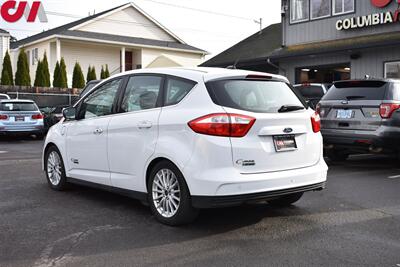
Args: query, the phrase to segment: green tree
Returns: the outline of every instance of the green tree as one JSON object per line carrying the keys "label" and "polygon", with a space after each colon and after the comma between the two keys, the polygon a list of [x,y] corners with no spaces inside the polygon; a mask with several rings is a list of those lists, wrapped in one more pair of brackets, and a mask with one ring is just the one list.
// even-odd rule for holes
{"label": "green tree", "polygon": [[49,87],[51,86],[50,79],[50,74],[48,61],[46,52],[45,51],[42,63],[43,74],[44,76],[44,81],[43,86],[45,87]]}
{"label": "green tree", "polygon": [[36,87],[45,87],[45,78],[43,66],[43,62],[39,60],[37,66],[35,78],[34,85]]}
{"label": "green tree", "polygon": [[89,66],[87,76],[87,82],[89,82],[93,80],[96,80],[97,78],[95,69],[94,65],[93,67]]}
{"label": "green tree", "polygon": [[110,77],[110,73],[108,68],[108,64],[106,64],[105,72],[104,75],[105,73],[105,78],[103,79],[109,78]]}
{"label": "green tree", "polygon": [[1,80],[0,84],[3,85],[14,85],[13,77],[13,73],[12,68],[10,56],[8,52],[9,51],[7,51],[4,58],[3,63],[2,71],[1,76]]}
{"label": "green tree", "polygon": [[60,65],[58,61],[57,60],[56,65],[54,70],[53,79],[53,87],[57,87],[57,88],[61,87],[60,84]]}
{"label": "green tree", "polygon": [[100,77],[102,79],[105,79],[105,72],[104,67],[102,64]]}
{"label": "green tree", "polygon": [[72,85],[73,88],[78,88],[80,89],[84,87],[85,85],[85,81],[84,77],[80,64],[77,62],[76,61],[73,72]]}
{"label": "green tree", "polygon": [[66,65],[64,59],[65,58],[61,58],[60,65],[60,87],[63,88],[68,88],[68,83],[67,76]]}
{"label": "green tree", "polygon": [[21,86],[31,86],[31,80],[29,70],[29,66],[27,56],[24,50],[25,49],[21,49],[18,57],[17,66],[17,70],[15,76],[15,84]]}

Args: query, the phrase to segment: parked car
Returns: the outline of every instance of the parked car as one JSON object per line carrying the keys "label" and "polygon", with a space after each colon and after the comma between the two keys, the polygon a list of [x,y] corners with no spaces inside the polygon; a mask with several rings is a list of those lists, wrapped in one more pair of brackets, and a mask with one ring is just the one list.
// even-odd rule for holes
{"label": "parked car", "polygon": [[62,111],[65,108],[69,107],[69,105],[58,105],[60,106],[52,107],[46,107],[41,109],[41,111],[44,116],[44,121],[45,129],[49,129],[49,128],[57,123],[63,118]]}
{"label": "parked car", "polygon": [[374,80],[356,80],[335,82],[331,89],[323,98],[317,108],[322,120],[322,132],[328,157],[334,161],[342,161],[347,159],[349,155],[353,154],[368,153],[399,153],[400,149],[400,80],[372,79]]}
{"label": "parked car", "polygon": [[319,117],[312,109],[306,109],[306,104],[290,86],[286,77],[246,71],[208,68],[182,69],[167,69],[137,70],[121,74],[105,81],[72,107],[64,110],[65,121],[51,128],[46,139],[43,158],[44,168],[49,186],[55,190],[63,190],[68,182],[89,185],[128,195],[148,202],[153,213],[160,222],[171,225],[178,225],[192,221],[198,213],[198,208],[213,208],[238,205],[249,202],[264,201],[281,206],[289,205],[299,200],[304,192],[324,189],[327,171],[322,152],[323,148]]}
{"label": "parked car", "polygon": [[0,100],[0,134],[4,135],[17,134],[35,135],[39,139],[43,138],[44,134],[44,130],[43,115],[39,110],[36,104],[31,100],[12,99],[14,100]]}
{"label": "parked car", "polygon": [[95,86],[101,82],[101,80],[92,80],[91,82],[90,80],[82,90],[80,94],[79,93],[79,98],[83,97],[86,93],[87,93]]}
{"label": "parked car", "polygon": [[300,84],[294,85],[295,88],[299,90],[300,94],[305,98],[311,108],[315,110],[317,105],[321,99],[328,91],[331,85],[331,84],[324,83],[326,84],[318,83],[302,83],[304,84]]}
{"label": "parked car", "polygon": [[10,97],[6,94],[0,94],[0,100],[6,99],[10,99]]}

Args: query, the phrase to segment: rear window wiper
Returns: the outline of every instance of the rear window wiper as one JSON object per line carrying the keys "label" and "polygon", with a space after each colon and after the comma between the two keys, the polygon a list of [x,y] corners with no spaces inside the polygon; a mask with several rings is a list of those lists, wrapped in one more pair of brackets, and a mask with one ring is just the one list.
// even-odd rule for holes
{"label": "rear window wiper", "polygon": [[362,99],[366,97],[364,96],[346,96],[346,99],[349,100],[358,99]]}
{"label": "rear window wiper", "polygon": [[288,112],[301,110],[306,109],[302,106],[290,105],[283,105],[278,111],[279,113],[283,113]]}

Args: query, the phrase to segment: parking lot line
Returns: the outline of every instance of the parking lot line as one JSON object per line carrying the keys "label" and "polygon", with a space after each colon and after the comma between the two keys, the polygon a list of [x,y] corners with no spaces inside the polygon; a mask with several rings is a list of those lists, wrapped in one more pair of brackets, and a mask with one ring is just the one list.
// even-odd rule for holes
{"label": "parking lot line", "polygon": [[390,176],[387,178],[391,179],[395,179],[400,178],[400,175],[393,175],[395,176]]}

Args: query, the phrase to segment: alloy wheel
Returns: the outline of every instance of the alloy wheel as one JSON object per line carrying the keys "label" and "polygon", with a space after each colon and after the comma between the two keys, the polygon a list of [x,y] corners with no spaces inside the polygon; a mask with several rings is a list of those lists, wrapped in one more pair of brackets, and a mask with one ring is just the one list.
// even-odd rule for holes
{"label": "alloy wheel", "polygon": [[177,178],[175,174],[169,169],[160,169],[156,174],[153,180],[152,189],[152,197],[154,205],[156,208],[158,213],[165,218],[170,218],[174,216],[177,212],[179,208],[181,201],[180,186]]}
{"label": "alloy wheel", "polygon": [[59,155],[56,151],[52,151],[49,155],[48,157],[47,164],[47,172],[49,180],[52,185],[56,186],[60,183],[62,176],[62,170],[61,159]]}

